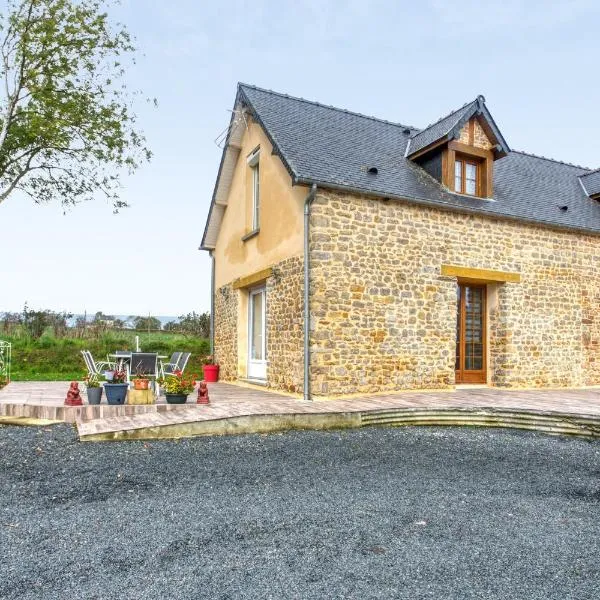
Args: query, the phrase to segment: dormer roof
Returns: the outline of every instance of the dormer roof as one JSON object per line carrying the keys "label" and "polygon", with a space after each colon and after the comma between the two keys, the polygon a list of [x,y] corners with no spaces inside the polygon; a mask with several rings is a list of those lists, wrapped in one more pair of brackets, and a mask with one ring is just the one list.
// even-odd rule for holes
{"label": "dormer roof", "polygon": [[580,176],[579,178],[586,194],[591,198],[600,199],[600,169],[585,174]]}
{"label": "dormer roof", "polygon": [[486,106],[484,97],[480,94],[476,99],[416,133],[410,138],[406,153],[407,158],[416,158],[441,145],[460,137],[461,130],[471,118],[476,117],[484,129],[489,139],[494,145],[494,159],[505,157],[510,152],[510,148],[499,130]]}

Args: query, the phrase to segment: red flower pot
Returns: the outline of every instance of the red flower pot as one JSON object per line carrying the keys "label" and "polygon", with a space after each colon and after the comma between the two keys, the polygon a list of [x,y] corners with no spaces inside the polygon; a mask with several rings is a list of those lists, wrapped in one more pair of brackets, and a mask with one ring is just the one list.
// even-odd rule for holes
{"label": "red flower pot", "polygon": [[207,382],[218,382],[219,374],[219,365],[204,365],[203,369],[204,373],[204,380]]}

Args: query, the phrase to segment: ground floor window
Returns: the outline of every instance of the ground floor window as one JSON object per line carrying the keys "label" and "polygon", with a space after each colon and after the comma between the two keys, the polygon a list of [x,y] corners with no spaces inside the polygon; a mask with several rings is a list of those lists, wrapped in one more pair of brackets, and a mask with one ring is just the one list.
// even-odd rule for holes
{"label": "ground floor window", "polygon": [[258,379],[266,379],[266,290],[263,286],[249,291],[248,339],[248,377]]}

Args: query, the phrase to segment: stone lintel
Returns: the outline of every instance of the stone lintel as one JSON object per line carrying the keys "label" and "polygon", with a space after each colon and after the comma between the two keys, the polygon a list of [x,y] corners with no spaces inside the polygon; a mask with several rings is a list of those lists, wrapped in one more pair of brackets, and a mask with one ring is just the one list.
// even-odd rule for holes
{"label": "stone lintel", "polygon": [[443,276],[456,277],[462,279],[466,279],[475,280],[483,282],[505,282],[518,283],[522,280],[520,273],[482,269],[460,266],[443,264],[441,267],[441,273]]}
{"label": "stone lintel", "polygon": [[265,280],[273,274],[273,270],[271,266],[267,268],[259,271],[247,276],[239,278],[233,281],[232,285],[233,289],[245,288],[261,282]]}

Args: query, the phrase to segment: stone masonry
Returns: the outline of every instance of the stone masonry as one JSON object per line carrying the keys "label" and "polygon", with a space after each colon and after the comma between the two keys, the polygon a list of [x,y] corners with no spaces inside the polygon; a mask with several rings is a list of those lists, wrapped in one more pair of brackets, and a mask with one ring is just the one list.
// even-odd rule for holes
{"label": "stone masonry", "polygon": [[215,293],[214,336],[214,342],[215,362],[220,365],[219,378],[224,381],[233,381],[237,379],[238,348],[238,290],[234,290],[230,283],[217,289]]}
{"label": "stone masonry", "polygon": [[312,390],[314,394],[330,395],[413,388],[445,388],[454,385],[456,321],[456,279],[439,274],[443,264],[521,273],[521,283],[500,283],[489,288],[497,297],[488,315],[489,383],[506,387],[571,387],[600,384],[600,318],[596,317],[600,300],[600,237],[472,215],[466,215],[397,202],[321,190],[313,205],[311,223],[311,349]]}
{"label": "stone masonry", "polygon": [[[267,297],[266,301],[267,323],[266,339],[267,349],[267,382],[270,387],[290,392],[302,392],[303,378],[303,257],[293,257],[272,266],[273,273],[266,281]],[[224,381],[234,381],[244,375],[240,370],[240,363],[246,358],[238,355],[238,335],[246,336],[247,324],[243,317],[239,319],[241,300],[241,295],[249,292],[244,289],[234,289],[229,283],[215,291],[215,357],[220,366],[220,378]],[[237,328],[244,328],[241,332]]]}
{"label": "stone masonry", "polygon": [[[494,146],[489,140],[477,119],[474,119],[473,143],[473,147],[489,150]],[[461,129],[459,141],[464,144],[470,145],[469,134],[469,125],[468,123]]]}
{"label": "stone masonry", "polygon": [[303,386],[303,262],[302,255],[282,261],[273,267],[273,275],[267,279],[267,356],[268,360],[267,379],[269,387],[290,392],[302,392]]}

